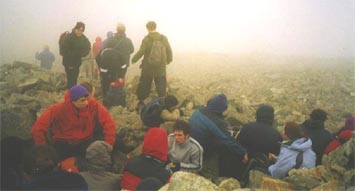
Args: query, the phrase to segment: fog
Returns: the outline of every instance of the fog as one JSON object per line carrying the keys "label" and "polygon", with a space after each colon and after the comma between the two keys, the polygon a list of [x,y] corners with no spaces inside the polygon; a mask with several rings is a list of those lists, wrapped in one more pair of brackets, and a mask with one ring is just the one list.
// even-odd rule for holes
{"label": "fog", "polygon": [[47,1],[39,0],[4,0],[0,2],[1,26],[1,64],[18,60],[32,63],[35,62],[34,55],[36,51],[41,51],[43,46],[47,44],[56,55],[58,64],[61,59],[58,53],[58,41],[60,33],[72,29],[77,21],[83,21],[86,25],[85,34],[92,44],[97,36],[105,37],[107,31],[114,31],[117,22],[125,23],[127,36],[131,38],[137,51],[144,36],[147,32],[145,28],[146,21],[153,20],[157,22],[157,30],[167,36],[175,53],[198,52],[206,52],[232,54],[238,53],[269,53],[279,55],[301,55],[321,57],[354,57],[355,49],[355,0],[349,0],[220,0],[216,1],[196,0],[149,0],[54,0]]}

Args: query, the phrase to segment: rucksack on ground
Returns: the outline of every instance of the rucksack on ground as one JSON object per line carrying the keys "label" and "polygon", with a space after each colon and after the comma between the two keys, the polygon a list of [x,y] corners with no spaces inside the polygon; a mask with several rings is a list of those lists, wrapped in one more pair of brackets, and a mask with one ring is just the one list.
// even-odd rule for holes
{"label": "rucksack on ground", "polygon": [[163,107],[159,100],[160,99],[154,99],[145,106],[143,108],[141,114],[141,119],[144,125],[148,126],[149,127],[159,127],[160,125],[163,121],[160,116],[163,109]]}
{"label": "rucksack on ground", "polygon": [[151,49],[151,50],[148,57],[148,63],[152,65],[166,65],[167,63],[167,58],[166,47],[163,42],[163,37],[160,37],[160,39],[153,39],[153,43]]}
{"label": "rucksack on ground", "polygon": [[67,38],[70,33],[69,31],[64,31],[66,32],[61,33],[58,43],[59,43],[59,47],[60,55],[63,56],[64,49],[63,47],[64,39]]}

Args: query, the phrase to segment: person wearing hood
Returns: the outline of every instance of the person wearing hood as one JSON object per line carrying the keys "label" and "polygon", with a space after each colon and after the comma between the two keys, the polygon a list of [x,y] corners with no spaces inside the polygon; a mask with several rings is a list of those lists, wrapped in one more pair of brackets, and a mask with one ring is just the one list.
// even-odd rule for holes
{"label": "person wearing hood", "polygon": [[55,57],[51,51],[50,53],[49,47],[50,46],[46,45],[43,50],[43,51],[39,53],[37,52],[35,57],[36,57],[37,60],[40,60],[40,67],[44,69],[49,70],[52,68]]}
{"label": "person wearing hood", "polygon": [[87,37],[83,34],[85,30],[85,24],[82,22],[77,22],[71,33],[66,37],[64,39],[62,44],[60,48],[60,52],[63,57],[63,58],[62,62],[65,69],[67,80],[67,88],[69,89],[73,86],[77,84],[77,80],[79,75],[79,69],[82,63],[82,57],[84,57],[89,54],[91,47],[90,43]]}
{"label": "person wearing hood", "polygon": [[88,185],[88,190],[119,190],[119,183],[121,179],[120,175],[110,172],[112,167],[112,161],[111,154],[113,149],[112,145],[109,144],[103,141],[96,141],[89,145],[86,151],[86,155],[85,157],[87,161],[87,165],[88,171],[78,173],[83,176]]}
{"label": "person wearing hood", "polygon": [[243,162],[243,163],[247,162],[248,158],[247,154],[246,149],[241,146],[234,138],[230,132],[229,126],[223,117],[223,112],[227,109],[228,105],[227,97],[223,94],[217,94],[208,100],[207,105],[196,109],[193,113],[189,120],[189,124],[191,125],[191,137],[195,139],[202,147],[204,151],[204,159],[209,158],[216,154],[219,156],[218,163],[219,161],[219,176],[236,177],[235,173],[239,170],[232,167],[237,163]]}
{"label": "person wearing hood", "polygon": [[[112,145],[114,144],[116,136],[115,134],[116,130],[116,126],[115,122],[105,107],[101,103],[90,96],[88,90],[82,86],[76,85],[69,90],[70,99],[64,99],[64,101],[53,105],[46,109],[38,118],[32,127],[31,132],[35,145],[44,145],[52,142],[59,156],[59,159],[62,160],[68,157],[75,156],[85,157],[85,153],[87,146],[93,141],[93,132],[95,124],[99,123],[103,129],[104,141]],[[51,137],[45,136],[51,127]]]}
{"label": "person wearing hood", "polygon": [[[137,110],[141,105],[145,105],[144,101],[149,95],[151,90],[153,79],[154,81],[158,97],[164,97],[166,93],[167,80],[166,79],[166,66],[172,62],[173,58],[172,50],[168,41],[167,37],[163,35],[156,31],[157,24],[153,20],[146,23],[146,28],[148,32],[148,36],[147,34],[142,41],[140,48],[137,53],[133,56],[132,60],[132,64],[136,63],[143,56],[142,64],[140,66],[141,70],[141,74],[137,90],[137,97],[139,101],[137,105]],[[161,49],[166,51],[159,51],[159,54],[151,54],[154,42],[159,42],[164,48],[160,47]],[[159,61],[161,62],[155,62],[150,59],[152,55],[156,55],[160,58]]]}
{"label": "person wearing hood", "polygon": [[[102,87],[103,91],[103,95],[106,96],[108,90],[111,82],[115,81],[119,78],[125,79],[125,76],[130,63],[130,56],[134,51],[134,47],[131,39],[127,37],[126,32],[126,28],[124,24],[118,22],[116,29],[116,33],[112,38],[108,38],[106,42],[102,44],[100,56],[96,58],[97,62],[100,67],[100,63],[105,62],[107,63],[102,63],[111,66],[106,69],[100,68],[101,82]],[[112,52],[117,56],[111,58],[107,60],[101,58],[104,53],[110,54],[107,50],[114,50],[110,52]]]}
{"label": "person wearing hood", "polygon": [[145,178],[152,177],[158,178],[164,184],[168,182],[171,176],[171,172],[164,167],[166,163],[168,155],[168,141],[167,134],[165,130],[161,128],[150,128],[144,137],[142,149],[142,154],[138,156],[132,158],[125,166],[123,171],[123,175],[121,185],[121,189],[130,190],[135,190],[137,187]]}
{"label": "person wearing hood", "polygon": [[327,118],[327,114],[324,110],[320,109],[315,109],[311,112],[310,117],[311,118],[305,121],[305,122],[301,124],[301,127],[309,138],[312,140],[312,148],[316,155],[317,156],[316,165],[320,165],[321,163],[322,157],[325,150],[328,144],[332,141],[333,137],[333,135],[327,130],[325,128],[324,124]]}
{"label": "person wearing hood", "polygon": [[287,122],[281,133],[284,141],[281,145],[280,153],[277,158],[274,154],[270,154],[270,158],[276,159],[276,162],[268,168],[268,170],[272,176],[272,177],[277,178],[284,178],[291,169],[296,168],[307,168],[309,169],[315,167],[316,160],[316,156],[312,149],[312,141],[304,135],[303,130],[299,126],[299,125],[293,122]]}

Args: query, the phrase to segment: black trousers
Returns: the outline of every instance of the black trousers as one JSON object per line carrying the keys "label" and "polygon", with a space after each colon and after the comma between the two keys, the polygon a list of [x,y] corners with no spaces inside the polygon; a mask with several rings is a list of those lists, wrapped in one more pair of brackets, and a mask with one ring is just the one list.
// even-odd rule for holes
{"label": "black trousers", "polygon": [[151,89],[153,79],[156,87],[156,89],[157,93],[159,97],[164,97],[166,93],[166,89],[167,83],[166,76],[146,76],[142,75],[140,78],[137,90],[137,94],[138,100],[142,101],[146,99],[149,96]]}
{"label": "black trousers", "polygon": [[79,67],[65,66],[65,70],[67,79],[67,88],[69,89],[73,86],[77,84],[77,81],[79,73]]}
{"label": "black trousers", "polygon": [[73,144],[63,141],[57,141],[54,143],[54,147],[57,152],[59,160],[60,161],[61,161],[69,157],[78,157],[85,158],[86,151],[87,147],[94,141],[91,139],[87,140],[86,140],[79,143]]}

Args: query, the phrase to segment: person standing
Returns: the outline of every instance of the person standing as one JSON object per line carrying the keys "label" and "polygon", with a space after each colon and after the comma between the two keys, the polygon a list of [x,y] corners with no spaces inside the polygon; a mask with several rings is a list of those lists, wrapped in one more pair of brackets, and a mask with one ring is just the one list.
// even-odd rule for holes
{"label": "person standing", "polygon": [[52,68],[55,57],[51,51],[50,53],[49,46],[47,45],[45,45],[43,51],[39,53],[37,51],[36,55],[36,59],[39,60],[40,60],[40,67],[44,69],[49,70]]}
{"label": "person standing", "polygon": [[69,89],[73,86],[77,84],[77,80],[79,73],[79,69],[82,63],[82,62],[81,58],[84,57],[89,54],[91,46],[91,45],[88,39],[83,33],[85,30],[85,24],[82,22],[77,22],[71,33],[65,36],[62,43],[60,43],[60,53],[63,57],[63,61],[62,62],[65,68],[65,70],[67,78],[67,88]]}
{"label": "person standing", "polygon": [[[97,60],[99,65],[106,65],[107,69],[106,70],[100,67],[101,83],[103,91],[103,95],[106,96],[108,90],[111,82],[113,82],[120,78],[124,79],[130,60],[130,54],[133,54],[134,48],[132,41],[127,37],[125,33],[126,29],[125,24],[119,23],[116,28],[117,33],[112,37],[107,39],[107,41],[102,45],[101,49],[102,49],[100,57]],[[111,55],[106,57],[104,54]]]}
{"label": "person standing", "polygon": [[166,93],[167,80],[166,79],[166,65],[172,62],[173,54],[169,43],[167,37],[161,34],[156,31],[156,24],[154,21],[150,21],[145,25],[148,31],[148,35],[146,35],[142,41],[139,51],[133,56],[132,60],[132,64],[136,63],[144,55],[142,62],[140,66],[141,70],[141,74],[137,90],[137,97],[139,101],[138,104],[138,108],[142,105],[144,105],[144,101],[149,95],[151,88],[153,79],[155,84],[158,96],[160,97],[164,97]]}

